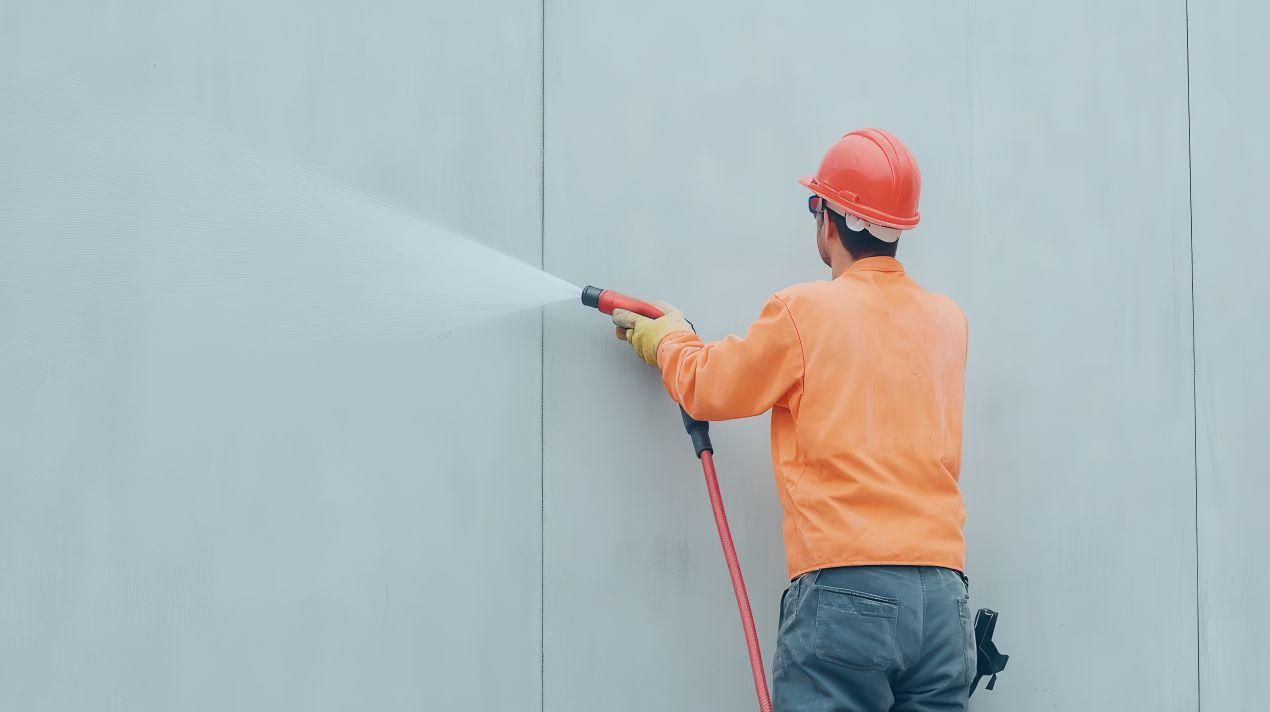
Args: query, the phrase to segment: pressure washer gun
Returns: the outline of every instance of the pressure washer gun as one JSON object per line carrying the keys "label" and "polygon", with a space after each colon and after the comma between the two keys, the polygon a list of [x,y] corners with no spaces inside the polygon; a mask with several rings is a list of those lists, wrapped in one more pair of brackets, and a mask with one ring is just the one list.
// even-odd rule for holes
{"label": "pressure washer gun", "polygon": [[993,690],[997,681],[997,674],[1005,669],[1009,656],[1000,652],[992,640],[999,614],[992,610],[984,608],[977,612],[974,625],[977,654],[977,671],[970,689],[970,696],[973,694],[981,678],[985,676],[990,676],[985,689]]}
{"label": "pressure washer gun", "polygon": [[[615,309],[623,309],[655,320],[665,314],[655,306],[648,303],[611,290],[607,290],[588,285],[582,291],[581,300],[584,305],[594,308],[607,315],[611,315]],[[713,450],[709,434],[709,422],[692,419],[684,409],[679,407],[685,428],[692,441],[696,454],[700,458],[704,451]],[[621,331],[619,326],[616,331]]]}
{"label": "pressure washer gun", "polygon": [[[756,629],[739,562],[730,532],[713,461],[713,448],[709,435],[709,422],[693,419],[681,406],[680,411],[685,429],[690,437],[696,454],[700,460],[715,521],[741,619],[760,712],[772,712],[772,705],[768,691]],[[581,302],[610,316],[615,309],[623,309],[653,319],[663,317],[663,312],[655,306],[611,290],[605,290],[588,285],[582,291]]]}

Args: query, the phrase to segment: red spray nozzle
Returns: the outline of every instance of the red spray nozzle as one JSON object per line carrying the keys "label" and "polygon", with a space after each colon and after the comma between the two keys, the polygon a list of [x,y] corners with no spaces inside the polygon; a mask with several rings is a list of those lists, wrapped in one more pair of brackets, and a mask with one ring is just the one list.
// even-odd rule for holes
{"label": "red spray nozzle", "polygon": [[656,319],[663,316],[663,312],[655,306],[612,290],[605,290],[592,286],[587,286],[582,290],[581,300],[584,305],[598,309],[601,313],[610,314],[616,309],[623,309],[649,318]]}

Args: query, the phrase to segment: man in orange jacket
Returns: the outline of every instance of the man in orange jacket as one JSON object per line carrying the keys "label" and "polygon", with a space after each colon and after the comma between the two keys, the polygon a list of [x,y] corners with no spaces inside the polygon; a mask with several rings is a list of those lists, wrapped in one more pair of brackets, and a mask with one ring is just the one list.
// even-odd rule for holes
{"label": "man in orange jacket", "polygon": [[665,316],[655,320],[617,309],[612,319],[641,358],[660,369],[667,391],[694,419],[721,420],[752,416],[770,410],[772,463],[784,511],[783,530],[791,586],[784,593],[773,669],[775,706],[782,712],[820,710],[917,712],[965,710],[977,660],[964,570],[963,507],[959,487],[967,323],[953,300],[926,291],[908,277],[895,256],[901,231],[917,225],[920,176],[914,157],[894,135],[874,128],[850,132],[828,150],[816,175],[805,179],[821,258],[831,270],[832,280],[795,285],[772,296],[744,336],[704,344],[678,310],[663,304]]}

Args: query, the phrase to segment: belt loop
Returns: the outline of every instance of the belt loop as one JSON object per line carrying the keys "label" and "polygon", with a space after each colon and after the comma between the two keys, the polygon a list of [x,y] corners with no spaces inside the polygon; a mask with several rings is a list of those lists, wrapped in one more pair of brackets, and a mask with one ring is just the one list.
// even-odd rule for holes
{"label": "belt loop", "polygon": [[795,581],[796,589],[796,600],[800,605],[810,591],[812,586],[814,586],[819,574],[819,570],[803,573]]}

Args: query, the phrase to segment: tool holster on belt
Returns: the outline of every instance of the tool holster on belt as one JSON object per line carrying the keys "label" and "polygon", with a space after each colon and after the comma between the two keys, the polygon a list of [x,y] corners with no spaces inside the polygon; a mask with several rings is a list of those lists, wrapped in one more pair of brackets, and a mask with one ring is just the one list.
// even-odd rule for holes
{"label": "tool holster on belt", "polygon": [[994,689],[997,679],[997,674],[1005,669],[1009,656],[1000,652],[992,639],[999,615],[996,611],[984,608],[977,611],[974,624],[977,655],[977,669],[975,677],[970,688],[970,696],[973,694],[981,678],[985,676],[991,676],[985,688],[989,690]]}

